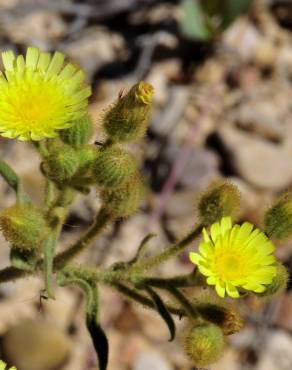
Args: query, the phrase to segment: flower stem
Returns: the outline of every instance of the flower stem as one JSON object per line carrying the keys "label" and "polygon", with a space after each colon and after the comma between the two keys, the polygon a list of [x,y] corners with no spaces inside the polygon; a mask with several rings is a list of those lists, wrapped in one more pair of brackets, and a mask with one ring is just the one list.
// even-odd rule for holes
{"label": "flower stem", "polygon": [[171,258],[175,255],[182,251],[196,239],[200,234],[204,225],[200,224],[189,234],[183,239],[177,243],[158,254],[138,261],[128,269],[128,273],[140,273],[155,267],[165,262]]}
{"label": "flower stem", "polygon": [[110,220],[112,220],[112,215],[104,208],[102,208],[97,215],[95,221],[86,233],[77,241],[73,245],[63,252],[57,255],[55,259],[55,268],[59,269],[65,266],[67,262],[68,262],[80,254],[84,250],[88,247],[91,242],[99,236],[100,232],[103,230]]}

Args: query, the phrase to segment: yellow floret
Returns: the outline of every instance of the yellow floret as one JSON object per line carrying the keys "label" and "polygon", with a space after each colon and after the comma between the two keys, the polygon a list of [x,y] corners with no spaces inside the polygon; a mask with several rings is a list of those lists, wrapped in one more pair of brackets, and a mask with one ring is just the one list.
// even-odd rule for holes
{"label": "yellow floret", "polygon": [[58,51],[52,56],[48,53],[41,52],[36,48],[29,47],[25,58],[21,55],[16,57],[12,51],[3,52],[2,57],[4,72],[0,74],[0,135],[9,138],[16,138],[20,140],[39,140],[57,136],[57,130],[70,128],[74,122],[85,114],[91,92],[90,87],[84,87],[84,75],[82,71],[77,69],[71,64],[64,65],[64,55]]}
{"label": "yellow floret", "polygon": [[215,285],[216,292],[220,297],[224,297],[226,293],[233,298],[239,298],[239,288],[260,293],[264,292],[269,284],[271,284],[276,274],[276,259],[272,254],[275,248],[272,242],[266,237],[264,233],[257,229],[250,223],[246,222],[241,225],[232,226],[231,217],[223,217],[220,222],[214,223],[210,229],[210,236],[204,228],[203,233],[203,239],[199,246],[199,253],[190,252],[190,260],[197,265],[200,272],[207,277],[207,283],[210,285]]}

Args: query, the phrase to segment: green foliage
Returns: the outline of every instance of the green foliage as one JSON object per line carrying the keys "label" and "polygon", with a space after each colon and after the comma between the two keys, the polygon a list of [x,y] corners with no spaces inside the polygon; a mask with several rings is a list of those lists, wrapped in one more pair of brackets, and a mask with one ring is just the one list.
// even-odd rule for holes
{"label": "green foliage", "polygon": [[160,297],[152,288],[148,287],[145,288],[149,295],[152,299],[158,312],[162,318],[165,322],[168,328],[170,333],[170,337],[169,342],[173,341],[175,337],[175,333],[176,329],[175,328],[175,324],[172,318],[172,317],[163,301]]}
{"label": "green foliage", "polygon": [[182,33],[187,37],[191,39],[211,40],[227,28],[241,15],[247,12],[253,0],[184,0],[182,8],[183,12],[183,19],[181,26]]}
{"label": "green foliage", "polygon": [[61,286],[65,286],[71,284],[78,285],[83,291],[86,297],[86,325],[89,332],[97,354],[99,362],[99,370],[106,370],[108,361],[108,341],[106,336],[104,332],[99,323],[99,308],[98,293],[97,289],[96,284],[91,282],[84,279],[79,278],[73,275],[67,277],[66,274],[58,273],[58,282]]}

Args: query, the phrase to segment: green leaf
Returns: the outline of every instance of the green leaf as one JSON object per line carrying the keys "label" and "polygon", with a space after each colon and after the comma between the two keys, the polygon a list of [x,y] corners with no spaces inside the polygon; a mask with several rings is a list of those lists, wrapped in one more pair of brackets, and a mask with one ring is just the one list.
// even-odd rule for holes
{"label": "green leaf", "polygon": [[157,236],[158,235],[154,233],[150,233],[144,237],[139,246],[136,254],[134,258],[128,263],[133,264],[136,262],[141,258],[142,258],[144,254],[146,249],[148,246],[148,242],[153,238]]}
{"label": "green leaf", "polygon": [[220,8],[221,10],[224,6],[225,0],[202,0],[200,1],[203,11],[210,16],[214,16],[220,14]]}
{"label": "green leaf", "polygon": [[254,0],[225,0],[224,3],[225,3],[225,7],[221,9],[222,23],[221,28],[225,29],[237,18],[248,11],[253,1]]}
{"label": "green leaf", "polygon": [[149,287],[145,287],[145,289],[151,297],[156,307],[158,312],[167,325],[170,333],[170,337],[169,341],[173,341],[174,337],[175,339],[175,334],[176,330],[174,321],[172,317],[161,298],[160,297],[153,289]]}
{"label": "green leaf", "polygon": [[108,355],[109,347],[107,338],[105,333],[101,327],[96,321],[97,320],[92,320],[87,318],[87,327],[89,332],[97,354],[98,355],[99,365],[100,370],[106,370],[108,361]]}
{"label": "green leaf", "polygon": [[31,202],[30,201],[28,195],[23,191],[20,180],[18,176],[14,171],[7,163],[2,160],[0,160],[0,174],[11,188],[16,192],[17,196],[17,201],[20,205],[21,202],[22,204]]}
{"label": "green leaf", "polygon": [[199,0],[184,0],[182,7],[183,13],[183,20],[181,26],[182,33],[187,37],[193,39],[210,40],[215,35],[209,25],[200,3]]}
{"label": "green leaf", "polygon": [[105,333],[101,327],[99,323],[99,307],[98,292],[97,288],[96,283],[91,282],[74,276],[66,276],[63,272],[58,272],[57,279],[60,286],[64,286],[70,284],[78,285],[84,292],[86,299],[86,325],[89,332],[95,349],[98,357],[99,365],[99,370],[107,370],[109,346],[107,338]]}
{"label": "green leaf", "polygon": [[0,160],[0,173],[10,187],[12,187],[16,192],[18,191],[19,183],[19,179],[17,175],[14,171],[7,163],[2,160]]}

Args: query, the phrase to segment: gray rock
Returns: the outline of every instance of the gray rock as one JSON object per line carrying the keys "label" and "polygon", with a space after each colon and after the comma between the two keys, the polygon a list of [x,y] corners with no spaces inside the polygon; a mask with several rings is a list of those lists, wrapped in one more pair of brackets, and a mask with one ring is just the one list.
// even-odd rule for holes
{"label": "gray rock", "polygon": [[265,140],[252,133],[244,132],[231,127],[227,126],[220,128],[219,133],[220,137],[231,156],[231,161],[235,169],[242,178],[248,182],[260,188],[275,190],[276,191],[281,190],[290,185],[292,181],[292,147],[287,145],[282,145]]}

